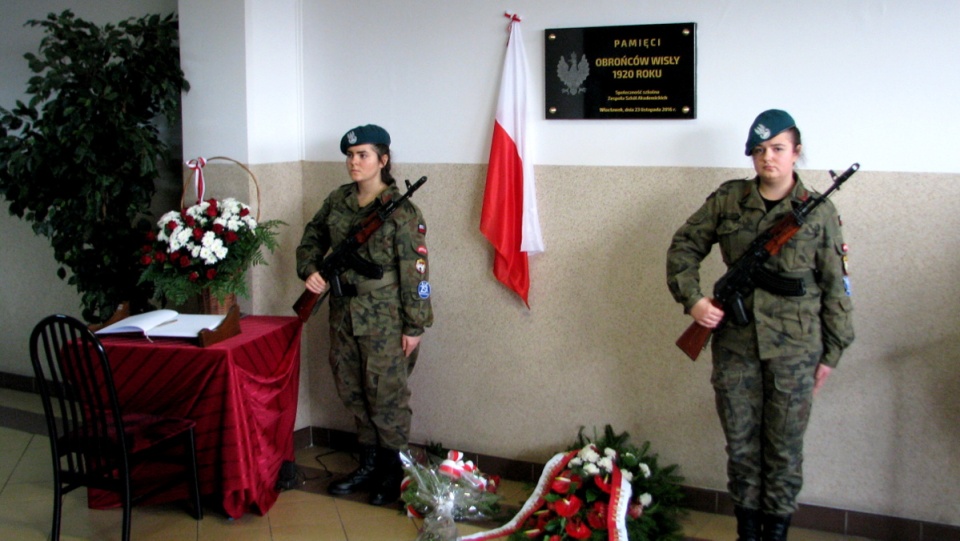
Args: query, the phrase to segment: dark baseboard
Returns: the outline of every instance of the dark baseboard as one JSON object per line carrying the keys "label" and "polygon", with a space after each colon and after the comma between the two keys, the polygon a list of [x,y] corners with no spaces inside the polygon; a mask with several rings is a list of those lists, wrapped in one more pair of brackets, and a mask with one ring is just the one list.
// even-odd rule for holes
{"label": "dark baseboard", "polygon": [[17,391],[37,393],[39,392],[35,385],[35,378],[30,376],[24,376],[10,373],[0,372],[0,388],[12,389]]}
{"label": "dark baseboard", "polygon": [[[960,541],[960,526],[949,525],[812,505],[801,504],[800,508],[794,516],[792,524],[797,527],[851,536],[856,536],[878,541]],[[539,480],[544,464],[503,458],[464,451],[465,458],[471,460],[485,473],[516,481],[534,484]],[[356,447],[356,434],[346,431],[316,427],[308,427],[294,431],[294,444],[296,449],[319,447],[352,452]],[[709,489],[683,486],[683,490],[686,497],[686,508],[694,511],[717,514],[733,515],[733,505],[726,492]],[[37,392],[34,385],[34,378],[0,372],[0,387],[25,392]]]}
{"label": "dark baseboard", "polygon": [[[800,508],[794,515],[792,523],[796,527],[870,539],[878,541],[960,541],[960,526],[947,525],[813,505],[801,504]],[[500,475],[503,479],[534,484],[538,481],[545,464],[508,459],[464,451],[465,459],[472,460],[480,470],[490,475]],[[356,436],[352,432],[314,427],[297,430],[294,437],[298,449],[314,446],[352,452],[356,447]],[[693,511],[733,516],[733,504],[726,492],[700,488],[683,486],[687,508]]]}

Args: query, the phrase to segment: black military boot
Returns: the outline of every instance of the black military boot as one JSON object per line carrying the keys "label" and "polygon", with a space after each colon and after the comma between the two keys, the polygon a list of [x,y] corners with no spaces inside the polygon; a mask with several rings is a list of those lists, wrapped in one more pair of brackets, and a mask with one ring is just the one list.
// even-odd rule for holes
{"label": "black military boot", "polygon": [[762,541],[787,541],[787,532],[791,521],[792,515],[774,515],[763,513],[763,530]]}
{"label": "black military boot", "polygon": [[761,511],[735,506],[735,514],[737,521],[737,527],[738,541],[761,541],[761,523],[762,515]]}
{"label": "black military boot", "polygon": [[401,492],[400,488],[404,475],[399,455],[399,451],[395,449],[379,448],[378,453],[378,471],[377,475],[378,481],[372,490],[369,503],[377,506],[381,506],[393,503],[399,499]]}
{"label": "black military boot", "polygon": [[344,495],[351,494],[358,491],[368,490],[374,487],[377,476],[376,470],[377,466],[377,447],[370,445],[361,445],[359,459],[360,463],[359,467],[342,480],[330,484],[328,488],[329,493],[335,495]]}

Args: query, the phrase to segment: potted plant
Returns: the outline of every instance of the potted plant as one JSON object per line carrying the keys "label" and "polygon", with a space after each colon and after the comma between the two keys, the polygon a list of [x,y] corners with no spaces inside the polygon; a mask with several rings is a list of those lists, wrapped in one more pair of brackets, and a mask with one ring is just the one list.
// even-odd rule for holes
{"label": "potted plant", "polygon": [[86,321],[106,321],[121,301],[130,301],[134,312],[143,310],[152,294],[151,284],[139,281],[139,259],[143,236],[150,227],[149,210],[159,173],[158,163],[169,152],[154,121],[165,117],[169,123],[177,122],[181,92],[190,88],[179,65],[178,24],[174,15],[148,15],[101,27],[77,18],[69,10],[26,23],[46,31],[37,53],[24,55],[34,75],[28,80],[26,103],[18,101],[11,111],[0,107],[0,196],[8,201],[10,213],[32,222],[33,231],[50,239],[59,268],[56,273],[79,291]]}

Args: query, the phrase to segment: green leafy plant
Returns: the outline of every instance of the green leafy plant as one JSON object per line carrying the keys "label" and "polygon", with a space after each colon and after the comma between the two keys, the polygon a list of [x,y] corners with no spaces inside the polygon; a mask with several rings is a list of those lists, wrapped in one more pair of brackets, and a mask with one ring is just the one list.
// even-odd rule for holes
{"label": "green leafy plant", "polygon": [[158,295],[176,304],[181,304],[206,289],[221,301],[229,294],[248,296],[244,274],[250,266],[266,263],[260,247],[273,252],[277,246],[276,228],[285,223],[276,219],[257,223],[248,206],[232,198],[222,200],[208,199],[181,211],[171,211],[162,216],[157,224],[158,230],[146,233],[147,244],[142,247],[141,264],[145,267],[139,281],[153,283]]}
{"label": "green leafy plant", "polygon": [[129,300],[135,312],[145,307],[152,294],[152,284],[138,284],[141,269],[139,260],[143,237],[150,228],[149,208],[159,174],[158,163],[169,151],[153,121],[162,116],[173,124],[178,116],[181,92],[190,89],[179,65],[178,24],[174,15],[150,15],[100,27],[78,18],[69,10],[26,23],[46,31],[37,54],[24,55],[33,74],[27,83],[28,102],[18,101],[11,111],[0,107],[0,196],[8,201],[10,213],[31,222],[34,232],[49,239],[60,267],[56,274],[78,289],[86,321],[101,321],[109,318],[120,301]]}
{"label": "green leafy plant", "polygon": [[627,432],[618,434],[607,424],[602,435],[587,439],[581,427],[576,442],[559,465],[556,475],[545,485],[538,487],[533,496],[545,502],[544,507],[530,514],[519,529],[510,536],[511,541],[534,539],[545,541],[602,540],[610,539],[611,513],[615,513],[613,501],[623,483],[629,484],[629,499],[625,501],[622,527],[631,541],[680,541],[683,537],[679,519],[683,514],[681,483],[683,478],[678,474],[676,465],[661,467],[656,454],[650,452],[650,445],[647,441],[639,448],[631,444]]}

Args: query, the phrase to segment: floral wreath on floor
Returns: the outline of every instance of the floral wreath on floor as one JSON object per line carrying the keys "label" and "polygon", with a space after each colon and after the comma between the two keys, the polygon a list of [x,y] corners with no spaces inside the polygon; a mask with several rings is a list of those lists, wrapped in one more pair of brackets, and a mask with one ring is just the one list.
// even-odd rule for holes
{"label": "floral wreath on floor", "polygon": [[607,424],[601,437],[585,438],[581,427],[576,444],[569,451],[555,455],[546,465],[536,488],[516,516],[501,528],[464,537],[462,541],[485,541],[509,535],[510,541],[534,539],[544,541],[599,540],[622,541],[680,541],[683,537],[679,520],[683,513],[680,484],[683,479],[677,472],[678,465],[660,467],[656,453],[651,455],[649,441],[638,448],[630,444],[627,432],[618,434]]}

